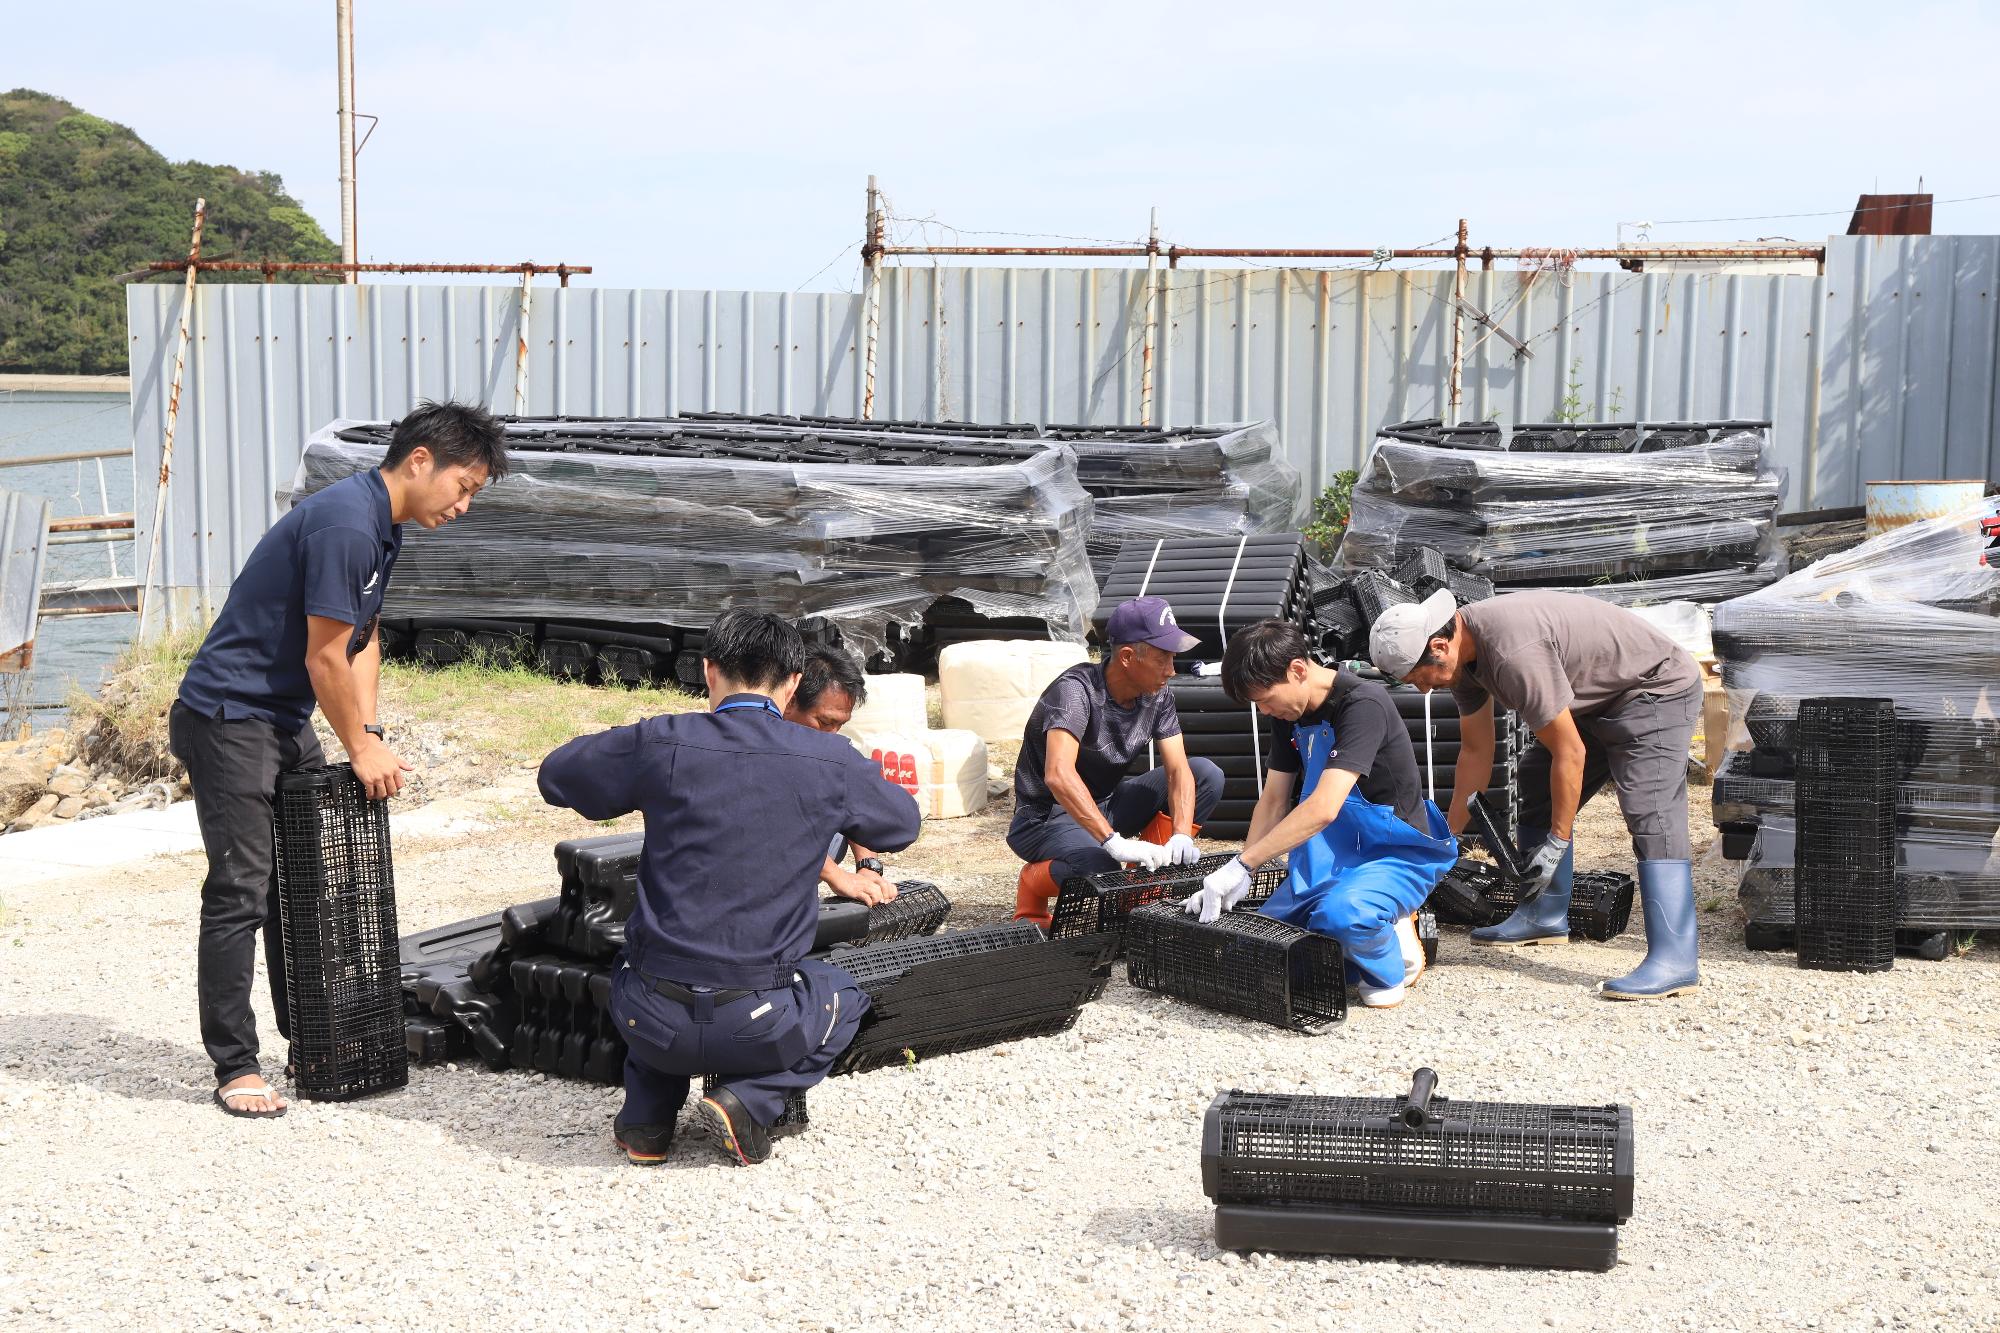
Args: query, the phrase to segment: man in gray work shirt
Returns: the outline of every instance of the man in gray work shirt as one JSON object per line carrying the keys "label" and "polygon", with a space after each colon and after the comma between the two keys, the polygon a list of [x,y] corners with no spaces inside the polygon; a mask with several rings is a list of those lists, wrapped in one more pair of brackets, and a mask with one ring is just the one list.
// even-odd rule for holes
{"label": "man in gray work shirt", "polygon": [[1502,924],[1473,931],[1474,944],[1507,947],[1566,944],[1573,869],[1572,827],[1578,808],[1608,782],[1614,785],[1635,849],[1647,943],[1647,957],[1633,973],[1598,986],[1611,999],[1658,999],[1699,985],[1686,774],[1690,740],[1701,711],[1702,684],[1693,658],[1638,615],[1586,595],[1546,591],[1510,593],[1459,609],[1449,591],[1441,591],[1420,604],[1389,607],[1371,630],[1372,659],[1379,668],[1424,690],[1450,687],[1461,709],[1461,746],[1448,825],[1456,835],[1468,823],[1467,800],[1489,785],[1494,751],[1494,700],[1516,712],[1542,742],[1521,763],[1523,849],[1530,859],[1519,890],[1523,904]]}

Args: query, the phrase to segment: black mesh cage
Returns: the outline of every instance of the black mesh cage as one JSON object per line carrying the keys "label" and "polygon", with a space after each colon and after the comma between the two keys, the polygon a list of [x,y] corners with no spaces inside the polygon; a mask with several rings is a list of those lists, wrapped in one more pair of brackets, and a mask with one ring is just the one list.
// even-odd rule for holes
{"label": "black mesh cage", "polygon": [[1888,971],[1895,958],[1895,931],[1900,913],[1896,876],[1896,821],[1897,731],[1894,704],[1887,699],[1809,698],[1799,704],[1797,772],[1794,793],[1797,834],[1793,883],[1799,965],[1804,968],[1850,971]]}
{"label": "black mesh cage", "polygon": [[952,903],[935,884],[918,880],[897,880],[897,898],[869,908],[865,943],[874,945],[934,934],[944,923],[952,910]]}
{"label": "black mesh cage", "polygon": [[1633,1201],[1633,1128],[1630,1108],[1455,1101],[1432,1096],[1382,1098],[1268,1094],[1232,1090],[1216,1096],[1205,1115],[1202,1157],[1204,1191],[1219,1204],[1326,1205],[1401,1212],[1514,1216],[1615,1223],[1630,1218]]}
{"label": "black mesh cage", "polygon": [[[1192,864],[1166,867],[1156,871],[1117,870],[1063,880],[1051,918],[1050,937],[1059,939],[1100,932],[1122,936],[1131,913],[1139,907],[1169,899],[1181,900],[1200,890],[1203,878],[1235,857],[1233,853],[1209,854]],[[1287,862],[1279,857],[1263,869],[1253,872],[1251,887],[1243,903],[1250,906],[1267,899],[1284,879]]]}
{"label": "black mesh cage", "polygon": [[408,1057],[403,1024],[399,945],[386,802],[370,800],[348,764],[298,770],[280,777],[274,811],[274,838],[294,1087],[303,1098],[345,1100],[407,1084]]}
{"label": "black mesh cage", "polygon": [[1343,950],[1337,941],[1246,910],[1234,910],[1205,925],[1176,903],[1155,903],[1132,911],[1125,932],[1127,977],[1135,988],[1158,992],[1207,1008],[1302,1031],[1312,1031],[1343,1020],[1347,1013]]}

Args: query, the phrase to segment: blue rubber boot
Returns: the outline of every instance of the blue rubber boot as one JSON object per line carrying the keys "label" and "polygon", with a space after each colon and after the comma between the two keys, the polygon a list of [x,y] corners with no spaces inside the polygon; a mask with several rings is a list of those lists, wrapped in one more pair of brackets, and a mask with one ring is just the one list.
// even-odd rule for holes
{"label": "blue rubber boot", "polygon": [[[1519,907],[1504,921],[1494,926],[1476,928],[1469,933],[1473,945],[1492,947],[1554,946],[1567,944],[1570,938],[1568,916],[1573,886],[1574,847],[1573,842],[1559,863],[1549,884],[1540,895],[1524,907]],[[1523,830],[1523,849],[1531,853],[1546,839],[1546,830]]]}
{"label": "blue rubber boot", "polygon": [[1637,869],[1648,952],[1639,967],[1625,977],[1601,983],[1598,990],[1606,999],[1629,1000],[1662,998],[1699,988],[1698,935],[1691,862],[1684,860],[1640,860]]}

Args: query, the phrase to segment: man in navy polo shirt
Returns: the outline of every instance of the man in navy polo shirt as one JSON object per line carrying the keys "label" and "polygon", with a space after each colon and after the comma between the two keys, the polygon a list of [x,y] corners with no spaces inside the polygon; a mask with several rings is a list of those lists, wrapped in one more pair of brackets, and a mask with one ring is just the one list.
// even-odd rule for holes
{"label": "man in navy polo shirt", "polygon": [[700,1112],[719,1145],[740,1165],[764,1161],[786,1098],[820,1083],[857,1032],[869,1000],[851,976],[833,964],[809,959],[817,925],[817,887],[831,836],[887,851],[902,851],[919,836],[917,802],[845,739],[784,720],[806,663],[797,628],[774,615],[735,608],[718,617],[703,640],[704,672],[711,712],[659,716],[572,740],[543,759],[538,782],[545,801],[600,821],[639,811],[646,821],[637,895],[610,998],[610,1013],[627,1045],[624,1104],[612,1123],[615,1141],[635,1166],[664,1162],[694,1074],[717,1074],[721,1085],[701,1100]]}
{"label": "man in navy polo shirt", "polygon": [[474,405],[425,402],[396,424],[383,463],[311,495],[273,525],[252,551],[184,677],[169,717],[170,748],[187,768],[210,868],[203,884],[197,995],[203,1041],[216,1069],[217,1103],[234,1116],[281,1116],[287,1105],[260,1076],[255,1021],[250,1003],[256,932],[262,926],[273,1006],[281,1035],[289,1033],[273,848],[273,804],[280,773],[325,762],[310,719],[317,703],[372,798],[385,798],[398,792],[409,769],[387,746],[376,713],[380,663],[378,617],[407,521],[434,529],[463,513],[482,486],[506,473],[503,431],[497,419]]}

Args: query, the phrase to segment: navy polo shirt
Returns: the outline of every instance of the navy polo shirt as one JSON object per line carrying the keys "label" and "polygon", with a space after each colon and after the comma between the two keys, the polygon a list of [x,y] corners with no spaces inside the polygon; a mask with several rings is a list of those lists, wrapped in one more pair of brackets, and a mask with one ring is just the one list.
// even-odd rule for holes
{"label": "navy polo shirt", "polygon": [[308,616],[320,616],[355,627],[349,655],[366,647],[401,545],[401,527],[393,523],[389,494],[380,471],[371,467],[310,496],[278,520],[253,549],[180,684],[178,700],[204,717],[261,719],[283,729],[295,730],[308,720],[317,702],[306,666]]}
{"label": "navy polo shirt", "polygon": [[647,977],[690,985],[757,990],[790,987],[793,969],[811,950],[817,926],[817,881],[833,834],[879,851],[901,851],[919,836],[919,810],[911,795],[883,778],[880,766],[842,737],[789,722],[761,695],[739,693],[711,712],[666,715],[572,740],[545,757],[538,780],[544,800],[598,821],[642,811],[645,829],[635,906],[627,925],[626,958]]}

